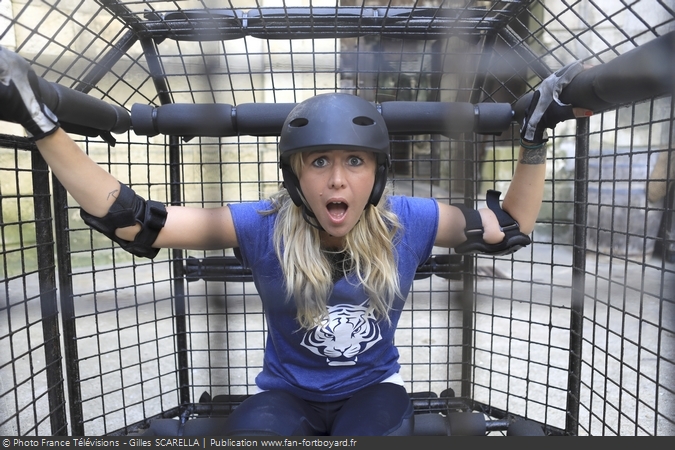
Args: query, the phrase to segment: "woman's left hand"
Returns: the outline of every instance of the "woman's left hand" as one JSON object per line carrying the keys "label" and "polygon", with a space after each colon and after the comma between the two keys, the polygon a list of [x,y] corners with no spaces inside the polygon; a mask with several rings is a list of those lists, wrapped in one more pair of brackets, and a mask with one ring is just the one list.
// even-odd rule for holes
{"label": "woman's left hand", "polygon": [[571,81],[577,75],[584,70],[583,65],[577,61],[562,68],[545,79],[536,90],[526,111],[520,133],[524,146],[538,146],[546,142],[548,138],[544,133],[547,128],[553,129],[560,122],[577,117],[591,116],[593,112],[583,108],[576,108],[571,105],[562,103],[559,98],[560,93]]}

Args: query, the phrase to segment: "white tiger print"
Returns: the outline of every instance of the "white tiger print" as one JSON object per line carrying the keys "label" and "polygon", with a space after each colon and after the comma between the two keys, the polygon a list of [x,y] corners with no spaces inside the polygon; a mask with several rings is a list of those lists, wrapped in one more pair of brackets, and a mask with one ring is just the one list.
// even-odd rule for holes
{"label": "white tiger print", "polygon": [[359,354],[364,352],[382,339],[380,329],[373,312],[368,310],[365,304],[359,305],[352,305],[344,304],[328,307],[328,317],[318,326],[306,333],[302,341],[302,345],[317,355],[326,357],[327,364],[331,366],[353,365],[357,364]]}

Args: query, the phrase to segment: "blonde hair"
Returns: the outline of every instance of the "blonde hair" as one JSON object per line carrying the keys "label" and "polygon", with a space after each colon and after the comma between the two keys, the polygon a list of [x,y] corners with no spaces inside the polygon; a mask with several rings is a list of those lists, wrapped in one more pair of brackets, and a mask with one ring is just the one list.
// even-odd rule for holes
{"label": "blonde hair", "polygon": [[[327,315],[327,302],[333,287],[333,266],[325,250],[321,250],[319,230],[305,221],[301,207],[296,206],[284,188],[270,198],[272,205],[271,210],[260,212],[264,214],[277,213],[274,232],[274,244],[285,279],[285,288],[287,299],[294,298],[297,309],[297,320],[302,328],[309,329],[319,324]],[[332,252],[337,253],[344,251],[346,256],[342,270],[344,276],[352,272],[363,287],[369,299],[369,307],[378,319],[390,320],[388,314],[395,299],[401,297],[395,248],[395,240],[401,225],[396,214],[390,210],[386,191],[377,206],[368,206],[355,226],[345,237],[344,247]],[[292,170],[298,175],[302,169],[301,153],[291,157]]]}

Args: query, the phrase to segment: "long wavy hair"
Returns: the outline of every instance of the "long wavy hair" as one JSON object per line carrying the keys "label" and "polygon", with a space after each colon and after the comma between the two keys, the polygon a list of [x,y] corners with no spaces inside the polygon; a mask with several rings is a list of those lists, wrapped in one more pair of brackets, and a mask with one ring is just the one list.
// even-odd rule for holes
{"label": "long wavy hair", "polygon": [[[401,225],[395,213],[390,210],[387,189],[377,206],[368,206],[353,229],[346,235],[343,249],[321,249],[319,230],[304,219],[302,208],[295,205],[284,188],[271,197],[271,209],[260,213],[267,214],[277,213],[274,231],[274,244],[285,279],[286,300],[294,299],[297,309],[297,320],[302,328],[310,329],[318,325],[327,315],[327,302],[333,287],[334,264],[331,260],[331,254],[344,253],[344,262],[341,268],[343,275],[354,274],[369,298],[369,307],[378,319],[390,320],[388,314],[395,299],[402,297],[400,289],[395,248],[395,240]],[[302,169],[302,157],[299,153],[291,157],[291,169],[300,176]]]}

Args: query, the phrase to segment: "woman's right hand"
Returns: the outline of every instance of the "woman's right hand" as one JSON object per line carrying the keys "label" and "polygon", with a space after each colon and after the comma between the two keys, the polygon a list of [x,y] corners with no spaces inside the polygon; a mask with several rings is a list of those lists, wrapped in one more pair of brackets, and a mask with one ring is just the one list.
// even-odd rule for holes
{"label": "woman's right hand", "polygon": [[37,76],[30,66],[28,62],[17,54],[0,46],[0,120],[22,124],[34,140],[39,140],[55,132],[60,126],[57,118],[42,100]]}

